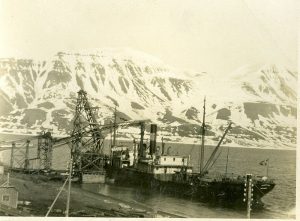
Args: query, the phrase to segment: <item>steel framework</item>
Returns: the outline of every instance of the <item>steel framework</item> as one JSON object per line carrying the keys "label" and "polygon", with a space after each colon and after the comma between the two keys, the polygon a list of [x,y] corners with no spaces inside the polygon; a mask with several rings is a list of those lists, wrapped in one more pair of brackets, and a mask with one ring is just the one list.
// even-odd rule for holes
{"label": "steel framework", "polygon": [[[11,150],[10,163],[10,167],[11,169],[15,168],[22,169],[28,169],[29,154],[29,150],[30,140],[26,140],[26,142],[20,145],[17,145],[16,142],[12,142]],[[24,149],[25,147],[25,151]]]}
{"label": "steel framework", "polygon": [[71,148],[71,154],[74,164],[74,176],[78,176],[81,180],[84,173],[103,173],[106,171],[104,169],[105,161],[109,158],[103,154],[103,147],[104,137],[101,132],[100,126],[97,122],[94,111],[96,109],[91,106],[87,98],[87,93],[81,89],[78,93],[77,101],[73,123],[72,140],[70,144]]}
{"label": "steel framework", "polygon": [[38,138],[37,157],[39,159],[40,159],[39,165],[39,169],[50,171],[52,167],[52,163],[53,147],[53,140],[52,136],[50,132],[42,132],[42,133]]}

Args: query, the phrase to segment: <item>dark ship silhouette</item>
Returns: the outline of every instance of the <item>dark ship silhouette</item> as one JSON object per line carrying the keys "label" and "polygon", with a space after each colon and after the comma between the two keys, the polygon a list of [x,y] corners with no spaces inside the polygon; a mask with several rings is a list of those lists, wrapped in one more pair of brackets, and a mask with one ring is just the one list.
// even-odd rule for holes
{"label": "dark ship silhouette", "polygon": [[[245,176],[241,175],[227,177],[227,173],[217,176],[209,175],[209,169],[218,158],[217,153],[224,138],[231,127],[230,123],[218,144],[213,151],[204,165],[204,149],[205,127],[205,99],[203,109],[204,109],[202,127],[202,143],[200,151],[200,168],[198,173],[193,173],[189,155],[185,156],[171,155],[165,150],[163,141],[161,150],[157,149],[156,144],[157,124],[151,124],[150,135],[150,145],[148,149],[144,141],[144,136],[145,126],[144,122],[140,122],[141,132],[140,142],[134,142],[133,149],[126,146],[119,146],[115,145],[115,135],[113,145],[111,149],[111,161],[107,168],[107,175],[114,180],[116,184],[139,186],[151,190],[155,189],[161,192],[192,198],[194,200],[198,200],[231,207],[246,207],[246,203],[244,198]],[[252,176],[253,192],[252,208],[262,208],[263,204],[261,198],[273,189],[275,185],[274,181],[266,176]]]}

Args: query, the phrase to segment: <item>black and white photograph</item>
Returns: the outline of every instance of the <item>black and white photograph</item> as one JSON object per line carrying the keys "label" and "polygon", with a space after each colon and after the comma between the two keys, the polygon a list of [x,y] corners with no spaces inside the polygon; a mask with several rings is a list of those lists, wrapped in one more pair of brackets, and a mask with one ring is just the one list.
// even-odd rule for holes
{"label": "black and white photograph", "polygon": [[296,220],[299,214],[296,205],[297,143],[298,47],[298,14],[299,4],[295,0],[68,0],[0,0],[0,220],[20,219],[37,217],[124,218],[180,218],[221,219],[283,219]]}

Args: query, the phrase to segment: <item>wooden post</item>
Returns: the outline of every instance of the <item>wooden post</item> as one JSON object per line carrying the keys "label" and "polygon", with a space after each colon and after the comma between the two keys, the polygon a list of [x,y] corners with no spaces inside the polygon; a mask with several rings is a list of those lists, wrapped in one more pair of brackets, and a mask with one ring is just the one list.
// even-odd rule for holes
{"label": "wooden post", "polygon": [[247,218],[250,219],[251,213],[252,196],[252,174],[247,174],[246,177],[246,192],[247,208]]}
{"label": "wooden post", "polygon": [[46,214],[46,216],[47,218],[50,213],[57,200],[64,188],[68,180],[68,178],[67,178],[64,183],[59,192],[56,196],[49,209]]}
{"label": "wooden post", "polygon": [[66,208],[66,217],[70,216],[69,215],[70,198],[71,187],[72,177],[73,167],[73,163],[72,158],[71,156],[69,167],[68,183],[67,201]]}

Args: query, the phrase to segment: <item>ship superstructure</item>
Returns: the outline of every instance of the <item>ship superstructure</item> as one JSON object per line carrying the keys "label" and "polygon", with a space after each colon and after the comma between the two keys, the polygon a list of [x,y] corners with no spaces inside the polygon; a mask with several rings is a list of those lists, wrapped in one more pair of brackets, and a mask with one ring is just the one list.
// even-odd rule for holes
{"label": "ship superstructure", "polygon": [[[218,144],[206,162],[204,162],[204,150],[205,122],[202,122],[202,143],[200,153],[200,161],[199,172],[193,172],[193,167],[190,156],[184,156],[171,154],[165,150],[163,142],[161,147],[156,146],[157,124],[151,124],[150,129],[150,144],[148,147],[144,141],[145,124],[141,124],[141,135],[139,143],[134,141],[133,147],[129,147],[125,145],[121,146],[115,146],[111,148],[111,164],[107,172],[111,178],[115,179],[115,183],[141,186],[147,188],[156,189],[163,192],[175,194],[177,196],[187,196],[197,200],[208,201],[214,203],[219,203],[230,206],[245,206],[244,197],[244,193],[245,175],[234,175],[220,174],[216,176],[209,173],[209,170],[217,159],[219,155],[217,154],[224,139],[231,127],[231,122],[225,131]],[[274,181],[265,176],[253,176],[253,208],[263,206],[261,198],[273,189],[275,185]],[[205,111],[205,103],[204,105],[204,113]]]}

